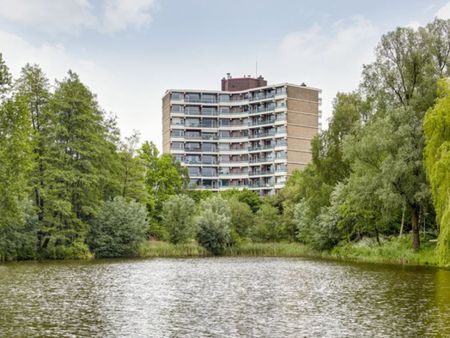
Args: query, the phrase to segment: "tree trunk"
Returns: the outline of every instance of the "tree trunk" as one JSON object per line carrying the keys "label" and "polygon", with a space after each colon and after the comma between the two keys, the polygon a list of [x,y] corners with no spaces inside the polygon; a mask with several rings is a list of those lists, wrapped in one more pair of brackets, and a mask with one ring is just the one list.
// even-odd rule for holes
{"label": "tree trunk", "polygon": [[401,237],[403,233],[404,225],[405,216],[406,206],[404,205],[402,214],[401,225],[400,230],[399,237]]}
{"label": "tree trunk", "polygon": [[419,234],[418,209],[413,207],[412,209],[412,213],[411,220],[412,226],[413,238],[412,247],[414,251],[418,251],[420,248],[420,238]]}

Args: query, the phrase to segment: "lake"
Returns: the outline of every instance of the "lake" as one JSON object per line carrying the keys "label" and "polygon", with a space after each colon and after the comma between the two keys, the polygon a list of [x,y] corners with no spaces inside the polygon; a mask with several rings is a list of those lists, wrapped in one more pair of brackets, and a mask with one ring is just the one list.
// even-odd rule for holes
{"label": "lake", "polygon": [[191,337],[208,336],[219,337],[242,336],[269,337],[385,337],[450,336],[450,271],[432,268],[343,263],[331,261],[290,258],[197,258],[187,259],[112,260],[57,262],[25,262],[0,265],[0,336],[13,337],[52,336],[65,337],[86,336],[109,337]]}

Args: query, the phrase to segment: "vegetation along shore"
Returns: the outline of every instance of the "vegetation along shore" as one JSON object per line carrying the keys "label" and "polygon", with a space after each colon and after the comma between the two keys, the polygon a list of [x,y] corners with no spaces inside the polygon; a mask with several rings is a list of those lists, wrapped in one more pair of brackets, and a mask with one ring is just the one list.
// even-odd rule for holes
{"label": "vegetation along shore", "polygon": [[107,115],[97,102],[95,95],[76,73],[69,71],[66,78],[51,84],[39,65],[25,65],[19,77],[14,79],[0,53],[0,261],[42,259],[85,259],[95,257],[176,257],[217,255],[310,256],[362,261],[448,266],[450,262],[450,61],[449,54],[450,21],[437,19],[423,27],[416,29],[400,27],[383,35],[375,49],[374,62],[363,67],[360,86],[352,92],[338,94],[334,101],[333,115],[326,129],[312,140],[312,160],[303,171],[294,171],[280,194],[263,198],[253,191],[230,190],[218,193],[187,189],[188,172],[168,154],[161,154],[152,142],[141,142],[137,134],[122,139],[114,116]]}

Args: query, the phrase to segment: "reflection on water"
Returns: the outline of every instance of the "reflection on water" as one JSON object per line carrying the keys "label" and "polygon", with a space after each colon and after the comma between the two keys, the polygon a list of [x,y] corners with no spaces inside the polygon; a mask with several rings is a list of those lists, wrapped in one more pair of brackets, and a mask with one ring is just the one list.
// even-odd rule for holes
{"label": "reflection on water", "polygon": [[249,336],[272,337],[326,336],[385,337],[445,336],[450,333],[450,271],[436,269],[342,263],[299,259],[257,258],[209,258],[205,259],[173,259],[79,262],[21,263],[0,265],[0,336],[115,336],[119,337],[162,336]]}

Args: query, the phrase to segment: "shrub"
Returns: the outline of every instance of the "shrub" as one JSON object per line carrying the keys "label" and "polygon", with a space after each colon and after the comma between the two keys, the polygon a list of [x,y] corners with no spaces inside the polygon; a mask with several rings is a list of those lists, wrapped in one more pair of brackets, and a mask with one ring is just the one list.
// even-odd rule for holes
{"label": "shrub", "polygon": [[164,202],[161,216],[162,220],[162,224],[166,229],[169,235],[170,242],[174,244],[187,242],[188,240],[193,238],[195,234],[195,227],[192,216],[195,205],[194,200],[185,195],[174,195]]}
{"label": "shrub", "polygon": [[36,243],[37,221],[37,216],[32,207],[31,202],[25,201],[21,201],[19,207],[20,207],[21,219],[16,221],[16,224],[9,224],[0,226],[0,261],[13,260],[19,259],[20,260],[33,259],[36,255]]}
{"label": "shrub", "polygon": [[254,224],[254,215],[251,209],[247,203],[241,202],[235,198],[231,198],[228,202],[230,208],[231,214],[231,228],[232,232],[236,234],[238,238],[243,238],[248,237],[251,231]]}
{"label": "shrub", "polygon": [[116,257],[131,256],[135,255],[141,243],[145,238],[145,234],[148,226],[146,219],[147,212],[144,206],[136,202],[132,201],[128,202],[123,197],[116,197],[113,201],[106,201],[100,212],[93,222],[87,240],[89,247],[96,257]]}
{"label": "shrub", "polygon": [[231,210],[228,205],[227,201],[218,196],[215,196],[201,202],[200,207],[200,213],[196,220],[196,222],[198,229],[198,242],[206,249],[214,255],[218,255],[222,254],[226,246],[230,241]]}
{"label": "shrub", "polygon": [[263,204],[260,208],[256,214],[255,227],[254,235],[255,239],[267,241],[277,241],[283,237],[284,227],[282,223],[281,217],[278,213],[278,209],[268,204]]}

